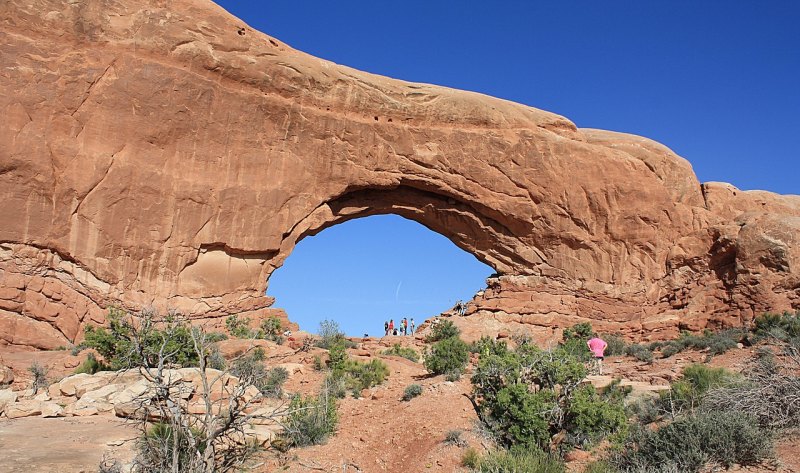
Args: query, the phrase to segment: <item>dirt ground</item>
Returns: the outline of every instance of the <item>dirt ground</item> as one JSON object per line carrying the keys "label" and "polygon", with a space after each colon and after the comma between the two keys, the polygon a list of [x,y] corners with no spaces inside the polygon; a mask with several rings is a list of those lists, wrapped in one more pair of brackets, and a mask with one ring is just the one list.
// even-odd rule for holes
{"label": "dirt ground", "polygon": [[[448,382],[442,376],[428,377],[423,366],[400,357],[381,355],[382,351],[396,342],[421,348],[421,341],[406,337],[362,340],[356,349],[350,350],[350,356],[364,360],[377,356],[387,363],[391,374],[384,384],[366,391],[357,399],[350,396],[340,402],[338,432],[323,445],[292,450],[286,455],[268,452],[261,457],[253,471],[320,472],[443,472],[466,471],[460,465],[461,456],[469,446],[484,452],[490,445],[476,427],[476,415],[466,395],[470,392],[469,371],[459,382]],[[135,437],[135,431],[114,417],[106,415],[82,418],[74,417],[48,419],[36,417],[13,420],[0,419],[0,472],[94,472],[104,452],[125,459],[131,456],[132,442],[124,442]],[[604,374],[609,378],[623,378],[637,384],[637,389],[664,386],[678,377],[684,365],[705,360],[706,354],[698,352],[684,352],[667,359],[657,359],[649,365],[627,357],[608,357]],[[297,351],[289,346],[267,345],[267,364],[291,363],[303,368],[293,373],[284,388],[289,392],[315,393],[323,380],[323,374],[313,368],[314,356],[324,354],[319,348],[308,352]],[[2,353],[3,361],[19,373],[14,387],[23,387],[26,382],[25,370],[34,359],[50,368],[51,377],[66,375],[80,358],[62,351]],[[800,473],[800,434],[787,435],[776,441],[776,462],[756,468],[735,469],[731,471]],[[713,365],[740,370],[753,353],[752,348],[735,349],[712,360]],[[401,400],[405,388],[413,382],[422,386],[423,394],[407,402]],[[461,431],[461,445],[449,445],[444,442],[446,434],[455,430]],[[579,472],[588,461],[584,458],[567,464],[570,471]],[[222,349],[229,354],[241,351],[242,343],[230,342]]]}

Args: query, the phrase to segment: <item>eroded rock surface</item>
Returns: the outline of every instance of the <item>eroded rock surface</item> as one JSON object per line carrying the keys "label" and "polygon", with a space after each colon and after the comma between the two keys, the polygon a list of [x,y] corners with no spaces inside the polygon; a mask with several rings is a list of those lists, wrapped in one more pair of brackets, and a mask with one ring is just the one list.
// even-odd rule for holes
{"label": "eroded rock surface", "polygon": [[637,136],[578,128],[565,117],[482,95],[371,75],[306,55],[250,28],[214,4],[200,0],[59,2],[54,0],[10,0],[0,4],[0,201],[0,339],[2,343],[50,348],[79,340],[85,323],[102,321],[106,305],[171,307],[199,319],[212,320],[233,313],[260,318],[275,312],[264,293],[268,277],[302,238],[349,219],[390,212],[421,222],[496,269],[501,275],[469,308],[477,319],[509,319],[544,331],[587,318],[625,332],[661,336],[684,328],[740,324],[762,311],[800,308],[800,197],[740,191],[726,184],[699,184],[689,163],[658,143]]}

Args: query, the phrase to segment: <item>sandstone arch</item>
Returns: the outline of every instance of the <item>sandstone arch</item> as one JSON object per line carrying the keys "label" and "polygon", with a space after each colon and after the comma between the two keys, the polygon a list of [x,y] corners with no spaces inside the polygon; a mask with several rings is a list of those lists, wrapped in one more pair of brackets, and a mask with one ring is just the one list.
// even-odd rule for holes
{"label": "sandstone arch", "polygon": [[105,304],[172,306],[198,318],[268,311],[271,300],[263,295],[268,277],[303,236],[353,217],[390,212],[414,218],[502,272],[473,310],[473,317],[552,327],[592,317],[614,329],[646,331],[655,337],[685,327],[740,323],[760,311],[799,307],[800,197],[738,191],[727,184],[699,184],[689,164],[665,147],[644,138],[598,130],[579,129],[565,117],[478,94],[378,77],[313,58],[250,29],[215,5],[201,0],[91,2],[71,5],[52,0],[10,1],[0,6],[0,109],[5,120],[0,129],[0,300],[0,337],[8,343],[53,347],[76,339],[87,320],[100,321]]}

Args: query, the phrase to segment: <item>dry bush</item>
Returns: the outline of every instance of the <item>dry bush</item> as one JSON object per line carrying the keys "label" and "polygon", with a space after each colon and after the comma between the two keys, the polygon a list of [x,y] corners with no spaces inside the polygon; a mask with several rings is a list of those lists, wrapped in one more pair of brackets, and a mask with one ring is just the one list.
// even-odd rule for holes
{"label": "dry bush", "polygon": [[800,426],[800,379],[797,375],[800,371],[800,354],[796,348],[788,345],[783,345],[785,355],[777,357],[766,351],[760,352],[749,369],[744,372],[745,378],[743,382],[710,390],[706,395],[701,408],[706,411],[728,410],[745,413],[754,416],[762,427],[778,429]]}
{"label": "dry bush", "polygon": [[[135,473],[202,473],[239,471],[251,460],[258,447],[256,440],[248,428],[249,424],[279,423],[289,409],[282,404],[273,402],[270,409],[255,405],[265,396],[254,386],[259,382],[254,373],[244,373],[237,381],[231,382],[230,372],[211,370],[208,364],[214,350],[207,334],[198,328],[190,326],[175,313],[163,318],[148,310],[135,317],[126,314],[120,321],[126,327],[124,341],[125,353],[118,353],[149,382],[150,389],[134,401],[134,412],[128,420],[135,423],[140,434],[131,471]],[[194,401],[202,404],[202,409],[190,409],[186,383],[175,371],[176,361],[187,358],[187,353],[196,364],[199,388]]]}

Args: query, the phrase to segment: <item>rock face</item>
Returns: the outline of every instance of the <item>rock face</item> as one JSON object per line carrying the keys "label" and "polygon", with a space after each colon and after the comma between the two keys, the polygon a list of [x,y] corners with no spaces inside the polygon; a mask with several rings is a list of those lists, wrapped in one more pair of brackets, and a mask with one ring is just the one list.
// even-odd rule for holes
{"label": "rock face", "polygon": [[0,5],[0,200],[0,340],[5,343],[50,348],[80,339],[84,324],[101,321],[105,305],[170,307],[202,320],[235,313],[264,318],[273,300],[264,296],[268,278],[302,238],[349,219],[391,212],[426,224],[501,273],[469,310],[479,318],[508,319],[545,329],[590,318],[618,330],[656,334],[716,324],[740,324],[762,311],[800,308],[800,197],[740,191],[726,184],[699,184],[689,163],[661,145],[641,137],[578,128],[565,117],[478,94],[378,77],[308,56],[250,28],[215,5],[201,0],[60,2],[53,0],[9,0]]}

